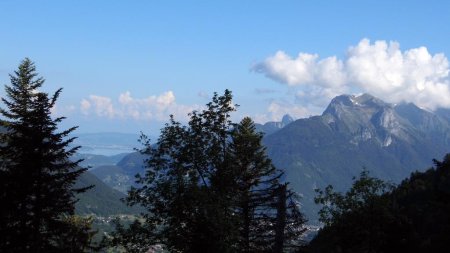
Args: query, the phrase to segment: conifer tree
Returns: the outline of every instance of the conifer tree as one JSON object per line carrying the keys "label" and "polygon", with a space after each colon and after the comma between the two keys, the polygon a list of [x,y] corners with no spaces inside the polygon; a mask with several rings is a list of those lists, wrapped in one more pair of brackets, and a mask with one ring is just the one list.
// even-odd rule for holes
{"label": "conifer tree", "polygon": [[230,157],[234,174],[233,180],[236,184],[234,192],[235,193],[237,205],[236,213],[239,217],[240,223],[238,227],[240,232],[239,243],[240,252],[283,252],[283,250],[296,245],[291,243],[293,239],[298,238],[304,231],[303,225],[305,221],[298,209],[298,206],[293,201],[294,194],[288,189],[287,184],[279,182],[282,176],[282,172],[276,169],[269,158],[267,156],[265,147],[261,144],[263,136],[261,133],[256,132],[254,123],[250,118],[246,117],[240,123],[236,125],[232,133],[229,148]]}
{"label": "conifer tree", "polygon": [[0,252],[58,252],[57,242],[59,235],[64,234],[70,229],[63,217],[74,213],[75,195],[88,189],[72,189],[73,185],[78,176],[86,170],[78,167],[79,161],[72,162],[68,159],[76,152],[77,148],[67,147],[74,139],[67,136],[76,129],[76,126],[64,131],[58,132],[58,124],[65,118],[61,117],[53,119],[50,114],[61,92],[61,88],[51,96],[39,90],[44,83],[44,79],[38,76],[33,62],[26,58],[10,78],[11,84],[5,86],[6,97],[2,98],[5,108],[1,108],[0,112],[3,116],[2,125],[5,129],[0,135],[0,158],[1,162],[0,173],[0,203],[2,203],[0,222]]}
{"label": "conifer tree", "polygon": [[272,207],[275,197],[274,193],[278,187],[279,183],[278,180],[281,175],[275,168],[266,154],[265,149],[261,144],[262,134],[255,132],[255,127],[253,121],[249,118],[244,118],[233,130],[229,152],[232,158],[235,176],[237,199],[237,212],[240,217],[240,243],[239,248],[244,252],[259,252],[269,251],[271,244],[270,238],[274,235],[271,231],[271,220],[274,213]]}

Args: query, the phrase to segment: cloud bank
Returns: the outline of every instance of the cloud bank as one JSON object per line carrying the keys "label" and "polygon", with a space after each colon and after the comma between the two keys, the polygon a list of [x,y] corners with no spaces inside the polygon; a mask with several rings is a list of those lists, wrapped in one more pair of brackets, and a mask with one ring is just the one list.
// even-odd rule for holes
{"label": "cloud bank", "polygon": [[117,100],[114,100],[108,97],[95,95],[91,95],[87,98],[80,101],[80,111],[85,115],[94,115],[101,117],[112,119],[122,119],[145,120],[167,121],[171,113],[179,120],[186,120],[189,112],[200,109],[200,106],[194,105],[181,105],[176,103],[176,99],[174,94],[172,91],[168,91],[156,96],[155,95],[144,98],[134,98],[129,91],[120,94]]}
{"label": "cloud bank", "polygon": [[278,82],[288,85],[294,91],[297,102],[305,107],[310,106],[325,106],[334,96],[346,93],[357,93],[366,92],[392,103],[412,102],[419,106],[433,110],[440,107],[450,108],[449,62],[444,54],[430,54],[425,46],[402,51],[398,42],[376,41],[372,43],[367,39],[363,39],[355,46],[349,47],[344,58],[340,59],[335,56],[320,58],[318,54],[299,53],[297,57],[291,57],[281,50],[254,66],[252,70]]}

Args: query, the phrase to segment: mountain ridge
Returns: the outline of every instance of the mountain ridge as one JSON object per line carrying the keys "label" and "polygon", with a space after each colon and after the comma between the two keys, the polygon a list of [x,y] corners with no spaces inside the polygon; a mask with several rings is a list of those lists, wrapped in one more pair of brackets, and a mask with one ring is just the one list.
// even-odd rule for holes
{"label": "mountain ridge", "polygon": [[76,196],[80,200],[75,205],[75,213],[79,215],[86,215],[107,216],[121,214],[138,214],[141,210],[137,207],[130,207],[122,201],[126,196],[125,194],[114,189],[107,185],[87,170],[78,178],[74,186],[76,188],[82,188],[94,185],[94,187]]}
{"label": "mountain ridge", "polygon": [[255,126],[256,130],[265,134],[266,135],[267,135],[271,134],[281,129],[291,123],[295,121],[294,120],[289,114],[285,114],[282,118],[282,120],[278,122],[276,121],[269,121],[263,124],[256,123]]}
{"label": "mountain ridge", "polygon": [[295,121],[281,129],[265,137],[263,141],[267,148],[267,152],[277,167],[284,170],[286,174],[286,181],[290,182],[293,189],[303,195],[303,201],[304,210],[311,220],[316,220],[318,207],[314,205],[314,188],[323,188],[329,184],[334,185],[337,190],[344,191],[350,186],[352,177],[357,176],[364,167],[371,171],[373,175],[397,183],[414,171],[426,169],[432,159],[441,157],[450,150],[450,126],[448,122],[438,115],[416,107],[412,109],[404,110],[403,104],[397,105],[390,104],[368,94],[358,96],[352,95],[343,95],[335,97],[321,115]]}
{"label": "mountain ridge", "polygon": [[[352,177],[359,175],[364,168],[370,170],[373,176],[396,183],[409,176],[411,172],[426,169],[432,159],[441,157],[450,150],[450,122],[437,113],[429,112],[409,103],[389,104],[369,94],[356,95],[343,95],[335,97],[321,115],[295,120],[287,115],[279,122],[268,122],[263,125],[257,123],[257,129],[265,133],[263,141],[269,156],[277,167],[285,171],[285,180],[290,182],[292,188],[303,197],[300,202],[304,211],[313,224],[316,220],[318,208],[314,203],[314,189],[322,188],[331,183],[338,191],[346,191],[350,185]],[[134,183],[134,175],[144,171],[144,156],[136,152],[125,156],[113,166],[92,168],[91,172],[97,175],[104,183],[123,193]]]}

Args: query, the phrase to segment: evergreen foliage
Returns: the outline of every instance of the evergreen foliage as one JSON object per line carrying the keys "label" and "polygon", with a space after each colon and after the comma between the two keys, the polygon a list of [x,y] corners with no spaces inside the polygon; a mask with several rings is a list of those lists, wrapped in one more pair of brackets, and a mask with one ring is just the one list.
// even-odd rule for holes
{"label": "evergreen foliage", "polygon": [[69,158],[76,152],[77,148],[67,148],[74,139],[66,137],[77,128],[73,127],[58,133],[57,125],[65,118],[61,117],[55,119],[51,118],[51,112],[61,92],[61,88],[51,96],[39,90],[44,83],[44,79],[37,76],[35,65],[28,59],[24,59],[15,74],[10,76],[11,85],[5,86],[6,97],[1,99],[5,105],[0,111],[4,118],[1,124],[6,128],[6,132],[0,134],[0,157],[1,161],[0,174],[0,201],[2,205],[0,217],[0,252],[60,252],[57,242],[62,234],[67,233],[71,229],[65,221],[65,216],[73,215],[75,201],[74,194],[84,192],[89,187],[74,189],[72,187],[76,180],[86,169],[80,169],[77,164],[81,161],[70,161]]}
{"label": "evergreen foliage", "polygon": [[263,134],[255,132],[255,124],[250,118],[246,117],[238,124],[234,128],[231,135],[231,142],[229,146],[229,151],[232,162],[232,167],[235,174],[231,181],[235,183],[234,187],[237,199],[237,208],[236,213],[241,224],[238,226],[240,230],[239,243],[238,247],[240,252],[283,252],[284,248],[295,246],[294,239],[298,239],[303,232],[302,225],[305,221],[299,211],[294,201],[294,193],[287,189],[287,184],[282,184],[278,181],[282,177],[282,172],[276,169],[273,165],[271,161],[267,156],[265,147],[261,145]]}
{"label": "evergreen foliage", "polygon": [[393,188],[379,179],[370,178],[365,171],[358,180],[354,181],[353,187],[345,195],[334,192],[329,186],[324,192],[320,192],[316,202],[325,205],[321,213],[322,221],[326,224],[309,246],[306,252],[448,252],[447,244],[450,239],[450,154],[448,154],[442,162],[434,160],[435,166],[427,171],[413,173],[410,178],[405,180],[398,186]]}
{"label": "evergreen foliage", "polygon": [[159,246],[154,244],[153,226],[148,227],[146,223],[136,220],[127,227],[124,226],[118,218],[112,221],[116,229],[113,232],[103,239],[102,246],[111,250],[115,250],[120,252],[124,251],[130,253],[137,253],[146,252],[150,249],[156,250]]}
{"label": "evergreen foliage", "polygon": [[374,201],[378,200],[378,197],[386,193],[390,190],[392,190],[392,185],[388,184],[381,180],[370,176],[369,171],[363,170],[358,178],[353,178],[354,182],[350,190],[345,194],[334,192],[332,185],[326,186],[325,191],[316,188],[318,195],[315,199],[316,204],[320,204],[324,207],[319,211],[320,221],[326,225],[330,225],[335,221],[340,219],[350,213],[358,211],[368,205],[374,206]]}
{"label": "evergreen foliage", "polygon": [[79,252],[96,252],[100,249],[98,246],[94,246],[93,240],[94,236],[98,231],[93,229],[93,216],[84,217],[75,215],[64,217],[64,224],[66,228],[58,237],[56,242],[56,246],[60,252],[72,253]]}

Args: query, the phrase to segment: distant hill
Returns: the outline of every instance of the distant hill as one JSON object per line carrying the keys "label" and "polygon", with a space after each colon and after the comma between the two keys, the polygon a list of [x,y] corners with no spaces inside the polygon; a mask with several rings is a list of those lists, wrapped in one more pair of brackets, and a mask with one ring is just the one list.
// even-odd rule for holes
{"label": "distant hill", "polygon": [[126,173],[134,178],[135,175],[144,171],[144,162],[145,156],[138,152],[134,152],[127,155],[119,162],[118,161],[117,166],[121,167]]}
{"label": "distant hill", "polygon": [[135,184],[135,175],[139,173],[144,174],[144,159],[145,157],[138,152],[134,152],[126,155],[115,165],[101,166],[93,168],[90,172],[94,174],[97,177],[103,182],[109,186],[121,192],[126,194],[130,187]]}
{"label": "distant hill", "polygon": [[107,216],[119,214],[139,214],[140,209],[136,207],[129,207],[120,200],[126,197],[126,195],[108,186],[91,173],[87,171],[78,178],[75,187],[85,187],[91,185],[95,185],[95,187],[82,194],[77,196],[80,200],[76,204],[76,214],[83,215],[87,215],[94,214],[98,216]]}
{"label": "distant hill", "polygon": [[395,182],[399,182],[408,176],[412,171],[426,168],[432,159],[441,157],[450,150],[450,127],[449,122],[437,114],[423,110],[412,104],[391,105],[368,94],[359,96],[344,95],[334,98],[321,116],[316,116],[305,119],[300,119],[265,137],[263,141],[267,147],[268,153],[276,166],[286,172],[286,180],[291,182],[291,187],[303,196],[302,202],[303,210],[312,221],[316,221],[318,208],[313,202],[315,188],[322,188],[331,183],[337,190],[344,191],[350,186],[352,177],[357,176],[364,167],[371,171],[371,175]]}
{"label": "distant hill", "polygon": [[126,194],[130,187],[134,181],[134,177],[129,176],[121,167],[114,165],[108,165],[102,166],[97,167],[90,171],[94,175],[98,178],[104,183],[110,187],[123,193]]}
{"label": "distant hill", "polygon": [[271,122],[267,122],[264,124],[255,124],[255,127],[258,132],[261,132],[267,135],[271,134],[281,129],[294,121],[294,120],[290,115],[286,114],[286,116],[285,114],[280,122],[276,122],[272,121]]}

